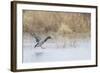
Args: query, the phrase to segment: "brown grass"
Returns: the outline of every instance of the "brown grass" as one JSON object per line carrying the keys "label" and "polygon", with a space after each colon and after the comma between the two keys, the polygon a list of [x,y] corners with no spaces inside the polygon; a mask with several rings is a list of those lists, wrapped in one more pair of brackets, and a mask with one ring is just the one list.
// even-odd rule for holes
{"label": "brown grass", "polygon": [[88,13],[81,13],[65,12],[50,12],[42,11],[38,11],[24,10],[23,13],[23,32],[33,33],[37,33],[39,35],[51,35],[56,36],[71,37],[69,36],[73,37],[77,36],[77,37],[81,35],[81,34],[85,34],[85,36],[89,36],[90,35],[91,27],[91,23],[90,18],[91,20],[91,15]]}

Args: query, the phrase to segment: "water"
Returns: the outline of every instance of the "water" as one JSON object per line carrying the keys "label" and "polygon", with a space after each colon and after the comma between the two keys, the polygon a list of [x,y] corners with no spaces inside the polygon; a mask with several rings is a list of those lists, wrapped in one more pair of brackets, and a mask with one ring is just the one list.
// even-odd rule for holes
{"label": "water", "polygon": [[81,40],[75,41],[73,44],[72,40],[70,40],[67,42],[61,43],[63,42],[55,42],[57,43],[49,42],[53,40],[51,40],[43,45],[44,48],[45,46],[45,49],[43,49],[40,47],[34,48],[34,46],[36,43],[32,37],[31,37],[27,39],[25,38],[24,37],[23,46],[23,63],[27,63],[38,62],[49,62],[60,61],[64,61],[79,60],[86,60],[91,59],[91,43],[89,42],[92,42],[88,39],[83,39],[85,40],[79,39]]}

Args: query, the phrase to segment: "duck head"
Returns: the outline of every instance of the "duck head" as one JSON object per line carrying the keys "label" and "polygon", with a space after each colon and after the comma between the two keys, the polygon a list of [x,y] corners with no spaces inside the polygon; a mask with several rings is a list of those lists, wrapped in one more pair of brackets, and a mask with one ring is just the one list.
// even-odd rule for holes
{"label": "duck head", "polygon": [[49,39],[52,39],[52,37],[50,36],[46,37]]}

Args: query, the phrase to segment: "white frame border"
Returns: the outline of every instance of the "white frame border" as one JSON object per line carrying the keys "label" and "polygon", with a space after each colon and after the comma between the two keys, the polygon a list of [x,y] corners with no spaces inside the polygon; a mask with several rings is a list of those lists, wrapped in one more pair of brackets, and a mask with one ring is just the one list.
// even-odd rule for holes
{"label": "white frame border", "polygon": [[[17,69],[26,69],[35,68],[33,69],[38,68],[48,68],[57,67],[61,67],[66,66],[64,67],[73,66],[88,65],[95,65],[96,61],[95,63],[96,57],[96,51],[95,47],[96,49],[96,43],[95,45],[96,41],[96,34],[95,36],[96,32],[96,8],[91,8],[77,7],[73,7],[69,6],[71,7],[63,6],[57,6],[41,5],[36,5],[32,4],[34,5],[29,4],[31,5],[25,4],[17,4]],[[66,61],[61,62],[57,62],[51,63],[50,62],[44,63],[34,63],[22,64],[22,31],[19,30],[22,30],[22,25],[21,27],[22,23],[22,16],[21,18],[22,14],[22,10],[24,9],[29,10],[39,10],[52,11],[56,11],[71,12],[78,12],[91,13],[91,30],[92,28],[91,33],[91,40],[92,38],[91,43],[91,60],[74,61],[72,61],[68,62],[70,61],[64,62]]]}

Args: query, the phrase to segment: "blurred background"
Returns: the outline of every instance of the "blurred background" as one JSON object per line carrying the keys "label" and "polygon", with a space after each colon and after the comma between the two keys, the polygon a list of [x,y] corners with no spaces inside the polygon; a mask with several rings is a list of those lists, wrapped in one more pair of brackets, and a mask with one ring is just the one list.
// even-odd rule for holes
{"label": "blurred background", "polygon": [[79,37],[77,38],[82,37],[88,37],[90,36],[91,28],[91,14],[89,13],[83,13],[67,12],[56,12],[40,11],[35,11],[27,10],[23,10],[23,30],[24,34],[26,32],[31,34],[32,33],[36,33],[38,35],[42,35],[40,36],[44,35],[47,36],[45,35],[50,35],[56,38],[59,37],[74,37],[72,38]]}

